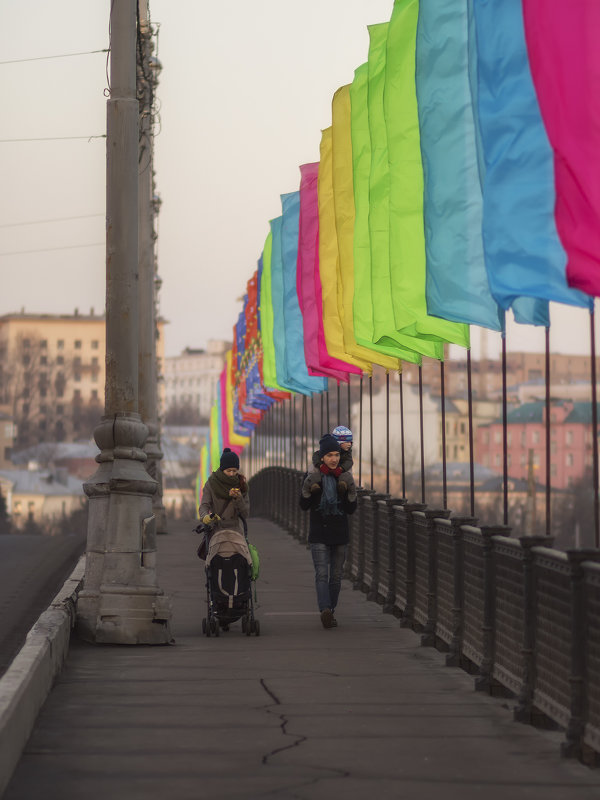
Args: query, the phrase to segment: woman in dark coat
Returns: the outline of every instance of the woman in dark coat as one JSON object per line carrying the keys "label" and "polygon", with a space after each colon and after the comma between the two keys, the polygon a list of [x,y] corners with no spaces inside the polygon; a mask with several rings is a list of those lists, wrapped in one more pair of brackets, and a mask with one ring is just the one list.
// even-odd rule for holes
{"label": "woman in dark coat", "polygon": [[303,482],[300,500],[301,509],[310,510],[309,541],[315,572],[315,581],[318,605],[323,627],[330,628],[337,625],[334,614],[340,593],[343,570],[349,536],[348,515],[353,513],[357,507],[356,488],[352,475],[340,467],[340,443],[330,434],[326,434],[319,442],[320,464],[308,474]]}
{"label": "woman in dark coat", "polygon": [[240,465],[238,454],[225,447],[220,459],[220,467],[210,475],[204,486],[199,511],[199,518],[204,524],[214,524],[213,532],[219,529],[239,530],[243,532],[239,517],[247,518],[249,514],[248,488],[246,480],[239,471]]}

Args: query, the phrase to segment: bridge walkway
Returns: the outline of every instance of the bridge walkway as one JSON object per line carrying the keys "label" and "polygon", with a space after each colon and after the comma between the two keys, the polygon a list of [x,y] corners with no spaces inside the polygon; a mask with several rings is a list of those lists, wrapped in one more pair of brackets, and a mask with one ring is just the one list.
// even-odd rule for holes
{"label": "bridge walkway", "polygon": [[269,521],[251,519],[250,536],[262,555],[257,614],[261,624],[261,637],[242,635],[239,622],[218,638],[205,638],[200,629],[205,607],[202,564],[195,555],[198,538],[191,533],[192,523],[174,523],[170,534],[159,538],[159,580],[174,602],[174,647],[93,646],[73,640],[66,665],[41,712],[35,729],[4,796],[4,800],[85,798],[89,800],[176,800],[221,799],[328,800],[334,796],[350,800],[442,797],[446,800],[532,800],[596,800],[600,795],[600,772],[559,758],[561,735],[513,722],[509,701],[475,693],[472,678],[460,669],[445,667],[443,654],[420,646],[420,638],[344,582],[338,610],[339,628],[323,630],[316,610],[312,563],[307,549]]}

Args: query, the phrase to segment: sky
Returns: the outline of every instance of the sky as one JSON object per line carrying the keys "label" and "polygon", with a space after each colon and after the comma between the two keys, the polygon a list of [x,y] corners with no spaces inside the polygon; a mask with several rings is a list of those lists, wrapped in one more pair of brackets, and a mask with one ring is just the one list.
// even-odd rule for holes
{"label": "sky", "polygon": [[[209,339],[231,339],[246,283],[256,268],[272,218],[281,214],[280,195],[299,188],[299,165],[318,160],[321,129],[331,125],[331,98],[338,87],[352,81],[354,70],[368,58],[368,24],[388,21],[394,0],[268,0],[217,2],[190,0],[150,0],[151,21],[158,27],[158,57],[162,65],[158,90],[159,116],[155,146],[156,183],[162,202],[158,223],[159,309],[166,321],[165,354],[174,357],[186,347],[204,347]],[[105,301],[105,138],[106,121],[107,53],[108,41],[109,0],[0,0],[0,93],[3,105],[0,121],[0,314],[19,312],[45,313],[103,312]],[[589,354],[589,318],[584,311],[552,306],[551,349],[557,352]],[[542,351],[543,331],[508,323],[508,348]],[[490,333],[486,344],[489,357],[498,353],[499,337]],[[473,357],[479,355],[482,335],[472,329]]]}

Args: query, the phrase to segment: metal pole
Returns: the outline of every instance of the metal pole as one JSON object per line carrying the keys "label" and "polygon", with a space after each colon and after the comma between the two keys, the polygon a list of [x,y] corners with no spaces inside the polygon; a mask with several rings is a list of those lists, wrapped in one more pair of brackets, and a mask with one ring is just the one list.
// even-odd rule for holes
{"label": "metal pole", "polygon": [[402,497],[406,499],[406,487],[405,464],[405,442],[404,419],[403,390],[403,376],[401,370],[399,373],[399,388],[400,410],[400,420],[401,442],[401,460],[402,482]]}
{"label": "metal pole", "polygon": [[160,449],[160,436],[158,420],[158,369],[156,347],[155,247],[154,216],[160,205],[154,202],[153,171],[153,105],[154,91],[160,66],[157,59],[151,59],[152,46],[148,7],[148,0],[138,1],[139,21],[137,57],[137,95],[139,103],[139,121],[140,129],[138,167],[138,219],[139,267],[139,357],[138,375],[139,383],[139,411],[149,431],[144,449],[147,456],[146,470],[157,482],[157,490],[153,497],[153,510],[157,523],[157,533],[167,533],[166,514],[162,499],[162,475],[161,462],[163,455]]}
{"label": "metal pole", "polygon": [[370,426],[370,489],[373,490],[374,482],[374,464],[373,441],[373,408],[372,375],[369,378],[369,400],[370,404],[369,408]]}
{"label": "metal pole", "polygon": [[389,457],[390,445],[390,429],[389,386],[389,371],[386,369],[386,494],[389,495],[390,483],[390,461]]}
{"label": "metal pole", "polygon": [[422,367],[420,364],[418,368],[419,382],[419,398],[420,420],[420,457],[421,479],[421,502],[426,503],[425,498],[426,494],[425,489],[425,475],[424,452],[424,424],[423,401]]}
{"label": "metal pole", "polygon": [[351,378],[349,377],[347,387],[347,424],[350,429],[352,428],[351,407],[351,386],[350,382]]}
{"label": "metal pole", "polygon": [[443,508],[447,509],[447,466],[446,443],[446,422],[445,399],[445,365],[444,360],[440,360],[440,377],[441,399],[442,434],[442,467],[443,489]]}
{"label": "metal pole", "polygon": [[501,339],[502,343],[502,407],[503,429],[502,441],[503,455],[503,521],[504,525],[508,525],[508,479],[507,456],[507,381],[506,358],[506,334],[503,330]]}
{"label": "metal pole", "polygon": [[361,372],[360,381],[359,408],[359,479],[358,487],[362,486],[362,441],[363,419],[363,375]]}
{"label": "metal pole", "polygon": [[83,487],[89,499],[88,540],[84,585],[78,597],[76,625],[80,636],[88,641],[118,644],[167,644],[170,640],[170,603],[158,587],[156,576],[156,519],[152,512],[152,498],[158,485],[145,470],[146,455],[143,449],[149,431],[139,415],[138,372],[139,329],[138,264],[138,102],[136,94],[136,0],[123,0],[110,6],[111,91],[107,106],[107,163],[106,360],[105,413],[94,435],[101,452],[97,457],[98,470]]}
{"label": "metal pole", "polygon": [[474,462],[474,443],[473,420],[472,380],[471,350],[467,349],[467,372],[468,394],[468,428],[469,450],[470,497],[470,513],[471,517],[475,517]]}
{"label": "metal pole", "polygon": [[[546,504],[546,536],[550,536],[551,530],[551,406],[550,383],[551,378],[550,367],[550,329],[548,325],[545,329],[545,406],[546,410],[545,431],[546,461],[546,492],[545,496]],[[536,504],[535,493],[533,496],[533,503]],[[535,529],[531,532],[535,535]]]}
{"label": "metal pole", "polygon": [[596,549],[600,547],[600,524],[599,479],[598,436],[597,382],[597,375],[595,333],[595,307],[593,304],[590,310],[591,361],[592,405],[592,437],[593,459],[593,485],[594,507],[594,540]]}

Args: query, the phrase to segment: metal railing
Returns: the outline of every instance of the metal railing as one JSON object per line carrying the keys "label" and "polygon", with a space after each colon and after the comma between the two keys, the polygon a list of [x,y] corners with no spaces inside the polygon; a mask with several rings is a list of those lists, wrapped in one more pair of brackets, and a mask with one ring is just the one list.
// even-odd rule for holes
{"label": "metal railing", "polygon": [[[515,696],[514,718],[523,722],[552,721],[566,732],[560,751],[564,756],[593,760],[600,751],[600,550],[577,550],[563,552],[551,548],[552,539],[544,536],[511,537],[508,526],[478,527],[472,517],[450,517],[450,512],[359,488],[358,510],[351,516],[346,575],[355,588],[400,618],[400,624],[419,632],[423,646],[434,646],[447,652],[446,663],[476,673],[475,688],[491,692],[500,687]],[[250,481],[253,515],[270,518],[303,543],[308,539],[308,514],[298,509],[302,471],[288,467],[269,466],[257,470]]]}

